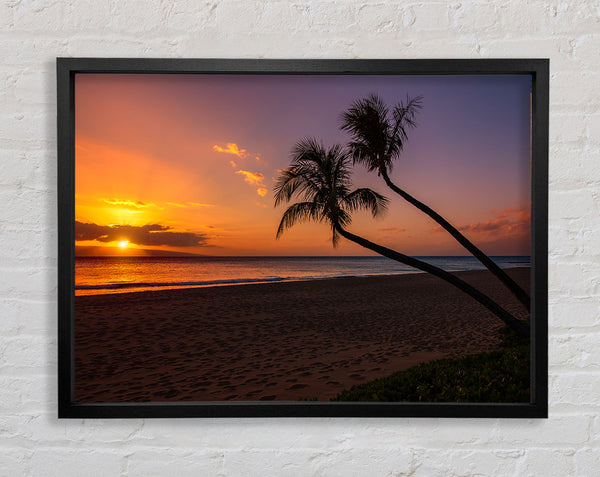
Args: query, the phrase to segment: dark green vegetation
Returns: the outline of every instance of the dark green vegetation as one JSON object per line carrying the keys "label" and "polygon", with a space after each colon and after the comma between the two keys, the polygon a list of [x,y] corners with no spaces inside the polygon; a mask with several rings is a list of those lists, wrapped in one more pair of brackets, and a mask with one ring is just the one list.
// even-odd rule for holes
{"label": "dark green vegetation", "polygon": [[530,402],[529,341],[521,337],[509,328],[504,326],[501,330],[502,337],[501,350],[477,354],[456,359],[441,359],[422,364],[377,380],[354,386],[349,390],[343,391],[330,400],[337,401],[409,402]]}

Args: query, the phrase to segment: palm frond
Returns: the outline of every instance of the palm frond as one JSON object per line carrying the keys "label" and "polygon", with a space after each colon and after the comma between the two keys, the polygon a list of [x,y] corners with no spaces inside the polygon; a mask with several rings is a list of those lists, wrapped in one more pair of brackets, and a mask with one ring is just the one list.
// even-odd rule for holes
{"label": "palm frond", "polygon": [[404,124],[405,127],[410,127],[414,128],[417,124],[415,119],[417,112],[423,108],[423,96],[421,95],[412,98],[406,96],[406,102],[401,101],[393,108],[394,122]]}
{"label": "palm frond", "polygon": [[356,211],[362,209],[368,209],[374,217],[378,217],[382,215],[386,212],[389,202],[388,198],[368,188],[360,188],[351,192],[351,193],[344,197],[344,202],[350,211]]}
{"label": "palm frond", "polygon": [[355,101],[348,110],[340,116],[341,129],[350,133],[352,140],[349,145],[354,163],[363,163],[369,171],[379,170],[392,168],[393,160],[399,156],[408,137],[407,130],[416,126],[416,114],[422,107],[422,96],[411,98],[407,97],[405,102],[401,101],[390,110],[381,97],[371,94],[365,98]]}
{"label": "palm frond", "polygon": [[324,218],[320,212],[318,204],[311,202],[301,202],[293,204],[286,209],[283,215],[277,230],[276,236],[277,240],[283,233],[287,229],[291,228],[294,224],[311,220],[321,221]]}
{"label": "palm frond", "polygon": [[294,195],[311,200],[311,196],[323,188],[323,179],[317,170],[320,163],[320,158],[325,155],[325,149],[323,145],[314,139],[310,138],[304,138],[296,143],[291,154],[291,163],[290,167],[282,171],[276,181],[274,189],[275,207],[284,202],[289,202]]}
{"label": "palm frond", "polygon": [[352,192],[351,169],[351,158],[348,150],[338,144],[326,149],[320,142],[306,137],[297,143],[292,151],[290,167],[280,172],[274,190],[275,205],[290,201],[295,197],[300,201],[288,207],[283,214],[276,235],[278,239],[285,230],[297,223],[313,220],[319,222],[328,221],[332,231],[332,242],[335,247],[339,240],[338,226],[344,228],[351,223],[351,213],[361,209],[369,209],[374,216],[380,215],[388,205],[386,198],[369,189],[358,189]]}
{"label": "palm frond", "polygon": [[[394,126],[391,132],[388,144],[387,155],[393,158],[398,156],[403,149],[405,144],[408,139],[408,129],[415,128],[417,125],[415,118],[418,111],[422,109],[423,96],[418,96],[411,99],[407,95],[406,102],[400,101],[393,109],[393,120]],[[390,170],[392,164],[390,161]]]}

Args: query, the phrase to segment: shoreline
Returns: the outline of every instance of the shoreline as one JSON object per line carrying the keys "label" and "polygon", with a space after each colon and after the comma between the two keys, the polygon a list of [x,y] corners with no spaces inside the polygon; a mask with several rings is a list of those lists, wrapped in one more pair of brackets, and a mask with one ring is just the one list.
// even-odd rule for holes
{"label": "shoreline", "polygon": [[[325,401],[345,389],[433,359],[462,356],[497,349],[499,342],[499,330],[504,324],[470,297],[439,279],[423,272],[399,275],[247,284],[77,296],[75,324],[75,399],[81,402],[243,401],[316,399]],[[528,312],[488,271],[455,272],[517,316],[524,319]],[[529,267],[506,269],[522,286],[529,287]]]}
{"label": "shoreline", "polygon": [[[88,296],[107,295],[131,293],[140,293],[173,290],[179,290],[203,288],[212,288],[248,285],[258,285],[276,283],[282,283],[305,282],[329,280],[348,279],[376,278],[383,277],[394,277],[427,273],[420,270],[406,271],[388,274],[351,275],[346,276],[297,278],[288,279],[279,277],[272,279],[245,279],[215,280],[211,283],[192,285],[187,285],[175,286],[167,284],[140,286],[135,286],[134,282],[124,284],[122,288],[118,284],[114,284],[114,288],[107,285],[89,286],[95,288],[79,288],[75,287],[75,296]],[[531,270],[531,266],[518,266],[514,267],[502,268],[506,271],[523,269],[527,269]],[[457,270],[449,271],[449,273],[476,272],[479,271],[485,272],[486,268],[481,270]],[[136,288],[129,291],[127,288]],[[113,290],[109,292],[104,292],[107,290]]]}

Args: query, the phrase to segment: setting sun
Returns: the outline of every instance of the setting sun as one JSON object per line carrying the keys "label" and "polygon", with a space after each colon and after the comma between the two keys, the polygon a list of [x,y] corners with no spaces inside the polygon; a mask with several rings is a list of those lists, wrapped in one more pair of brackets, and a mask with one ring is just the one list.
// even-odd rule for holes
{"label": "setting sun", "polygon": [[119,242],[119,247],[123,249],[127,248],[129,241],[127,240],[123,240]]}

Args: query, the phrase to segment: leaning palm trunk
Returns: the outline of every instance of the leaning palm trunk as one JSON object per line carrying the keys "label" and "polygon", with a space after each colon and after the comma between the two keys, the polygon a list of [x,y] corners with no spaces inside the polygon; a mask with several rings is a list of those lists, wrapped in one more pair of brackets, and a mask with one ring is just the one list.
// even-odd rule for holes
{"label": "leaning palm trunk", "polygon": [[361,246],[371,250],[383,256],[429,273],[438,277],[453,285],[476,300],[497,316],[509,326],[520,334],[526,337],[530,337],[530,329],[522,322],[509,313],[486,295],[454,275],[432,265],[417,259],[376,244],[359,236],[352,234],[337,224],[335,228],[338,233],[345,238]]}
{"label": "leaning palm trunk", "polygon": [[422,107],[420,96],[399,103],[390,110],[378,95],[369,95],[368,97],[354,102],[351,108],[342,115],[342,129],[351,133],[353,140],[349,145],[354,161],[365,164],[369,171],[378,171],[391,189],[434,220],[448,232],[506,286],[526,308],[530,311],[530,299],[527,293],[517,284],[485,254],[474,245],[446,220],[430,208],[393,184],[388,175],[388,171],[391,167],[393,160],[399,158],[407,138],[408,129],[416,127],[415,115]]}
{"label": "leaning palm trunk", "polygon": [[382,168],[380,172],[389,188],[430,217],[448,232],[466,249],[506,286],[525,307],[530,312],[530,296],[492,260],[471,242],[452,225],[445,219],[435,211],[395,185],[389,177],[386,169]]}
{"label": "leaning palm trunk", "polygon": [[275,237],[279,238],[285,229],[292,227],[295,223],[307,221],[329,222],[332,232],[332,240],[334,247],[341,236],[381,255],[424,271],[443,279],[475,299],[520,334],[529,337],[529,328],[480,291],[453,275],[437,267],[378,245],[351,233],[344,228],[351,223],[351,212],[363,209],[368,209],[375,218],[386,210],[388,199],[368,188],[351,189],[349,164],[350,157],[338,144],[328,149],[313,139],[306,139],[298,142],[292,153],[292,163],[290,167],[282,171],[275,187],[275,205],[284,202],[289,202],[294,195],[303,200],[290,205],[283,214]]}

